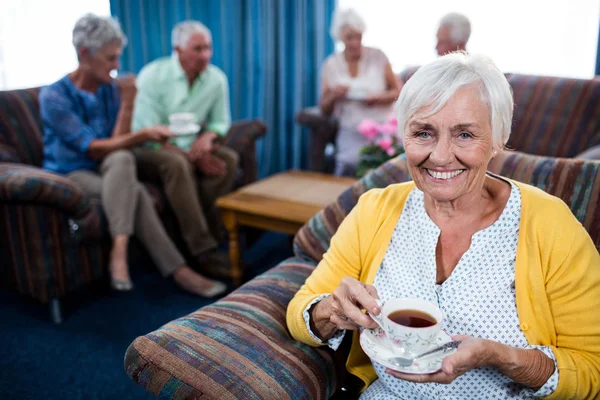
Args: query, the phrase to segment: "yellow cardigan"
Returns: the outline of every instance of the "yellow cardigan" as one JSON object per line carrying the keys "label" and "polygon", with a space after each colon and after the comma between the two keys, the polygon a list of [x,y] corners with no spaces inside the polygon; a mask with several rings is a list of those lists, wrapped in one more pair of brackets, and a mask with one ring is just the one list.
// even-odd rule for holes
{"label": "yellow cardigan", "polygon": [[[558,389],[547,399],[583,399],[600,398],[600,256],[587,232],[561,200],[529,185],[513,182],[521,189],[522,208],[515,269],[516,302],[521,328],[529,344],[551,346],[556,357],[559,373]],[[287,310],[287,324],[294,339],[312,346],[321,346],[308,333],[302,314],[307,305],[321,294],[333,292],[343,277],[350,276],[372,285],[408,195],[415,187],[412,181],[369,191],[361,196],[357,205],[345,219],[332,239],[330,248],[314,271],[290,303]],[[363,389],[377,378],[370,361],[361,348],[355,330],[349,356],[346,365],[349,372],[358,377],[365,383]]]}

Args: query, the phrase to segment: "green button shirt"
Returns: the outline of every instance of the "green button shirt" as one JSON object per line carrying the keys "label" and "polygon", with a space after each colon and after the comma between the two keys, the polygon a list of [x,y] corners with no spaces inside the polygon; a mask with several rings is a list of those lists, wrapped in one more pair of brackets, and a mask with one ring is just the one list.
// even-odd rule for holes
{"label": "green button shirt", "polygon": [[[187,77],[176,56],[159,58],[146,66],[140,71],[136,82],[138,91],[136,96],[132,127],[134,132],[140,129],[156,125],[169,125],[169,114],[182,112],[193,113],[196,117],[196,123],[204,126],[204,131],[213,131],[224,137],[231,124],[228,82],[225,73],[214,65],[209,65],[193,82],[190,87]],[[174,138],[172,143],[187,151],[198,135],[190,135]]]}

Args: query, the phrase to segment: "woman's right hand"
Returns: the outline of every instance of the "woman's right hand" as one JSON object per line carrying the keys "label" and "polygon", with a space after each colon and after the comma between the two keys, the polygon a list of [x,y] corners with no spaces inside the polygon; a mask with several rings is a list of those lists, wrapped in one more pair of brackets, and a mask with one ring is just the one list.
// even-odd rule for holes
{"label": "woman's right hand", "polygon": [[349,86],[345,85],[337,85],[329,89],[330,93],[331,98],[332,97],[333,101],[336,101],[346,97],[347,94],[349,89]]}
{"label": "woman's right hand", "polygon": [[150,127],[143,130],[142,134],[145,141],[152,141],[160,143],[163,143],[173,137],[173,135],[167,126],[161,125],[155,125],[157,126]]}
{"label": "woman's right hand", "polygon": [[365,310],[369,313],[375,315],[379,315],[380,311],[376,301],[379,297],[374,286],[365,284],[351,277],[346,277],[341,280],[340,285],[336,288],[332,294],[316,304],[311,313],[311,319],[314,334],[325,340],[332,336],[337,330],[355,330],[361,327],[373,329],[378,327],[377,323],[368,315],[361,310]]}

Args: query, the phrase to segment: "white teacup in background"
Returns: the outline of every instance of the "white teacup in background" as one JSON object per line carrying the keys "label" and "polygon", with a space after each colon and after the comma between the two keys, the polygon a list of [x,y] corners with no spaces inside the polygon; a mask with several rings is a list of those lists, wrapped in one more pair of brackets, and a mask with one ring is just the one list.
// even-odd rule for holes
{"label": "white teacup in background", "polygon": [[[436,336],[440,332],[443,321],[443,312],[434,304],[427,301],[416,299],[397,298],[388,300],[384,303],[378,302],[381,312],[378,316],[370,315],[379,324],[386,334],[386,338],[390,343],[395,354],[402,357],[415,356],[423,352],[436,345]],[[425,327],[412,327],[400,324],[391,320],[389,316],[398,311],[417,311],[425,314],[431,317],[435,320],[435,324]]]}
{"label": "white teacup in background", "polygon": [[200,127],[196,122],[196,118],[195,114],[191,113],[174,113],[169,116],[169,129],[176,135],[186,135],[198,133]]}

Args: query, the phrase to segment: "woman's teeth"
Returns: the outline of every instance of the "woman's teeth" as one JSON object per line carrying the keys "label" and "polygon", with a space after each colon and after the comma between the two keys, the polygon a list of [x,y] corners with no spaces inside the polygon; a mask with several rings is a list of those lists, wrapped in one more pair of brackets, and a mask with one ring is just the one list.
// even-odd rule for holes
{"label": "woman's teeth", "polygon": [[428,174],[433,177],[437,179],[441,179],[443,180],[450,179],[457,176],[463,172],[465,170],[458,170],[451,172],[439,172],[427,169]]}

